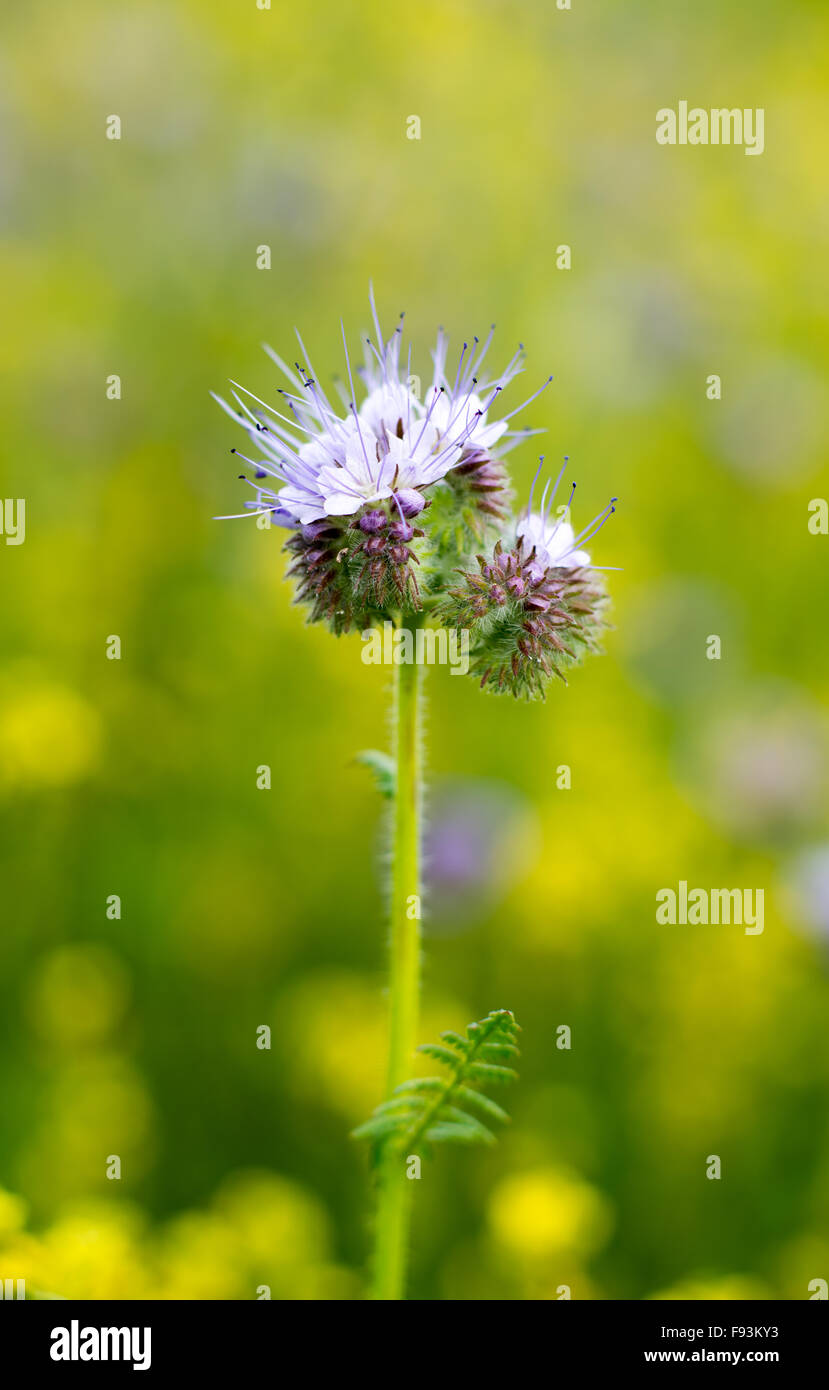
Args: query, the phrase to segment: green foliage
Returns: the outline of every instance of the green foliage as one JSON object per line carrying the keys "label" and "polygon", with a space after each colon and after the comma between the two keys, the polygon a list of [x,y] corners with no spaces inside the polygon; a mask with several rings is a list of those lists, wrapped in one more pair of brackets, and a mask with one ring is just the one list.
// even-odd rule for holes
{"label": "green foliage", "polygon": [[[418,552],[428,591],[441,598],[452,582],[457,568],[471,563],[476,549],[494,541],[499,533],[499,522],[504,515],[501,511],[483,510],[481,503],[481,495],[475,492],[466,477],[455,470],[428,490],[429,507],[423,518],[424,539]],[[505,484],[501,489],[501,496],[507,497]],[[485,504],[491,508],[495,505],[485,498]]]}
{"label": "green foliage", "polygon": [[431,1145],[439,1143],[495,1143],[495,1135],[488,1125],[508,1122],[510,1116],[480,1088],[517,1080],[517,1073],[509,1064],[518,1057],[517,1036],[520,1030],[511,1012],[502,1010],[491,1012],[486,1019],[468,1024],[465,1037],[450,1030],[441,1034],[442,1044],[423,1044],[418,1050],[447,1067],[446,1077],[417,1077],[398,1085],[391,1098],[376,1108],[369,1120],[353,1132],[353,1137],[385,1145],[392,1144],[401,1153],[429,1152]]}
{"label": "green foliage", "polygon": [[377,788],[384,799],[393,800],[395,795],[396,785],[396,765],[394,759],[388,754],[379,750],[370,749],[359,752],[355,757],[355,761],[368,768],[373,774]]}

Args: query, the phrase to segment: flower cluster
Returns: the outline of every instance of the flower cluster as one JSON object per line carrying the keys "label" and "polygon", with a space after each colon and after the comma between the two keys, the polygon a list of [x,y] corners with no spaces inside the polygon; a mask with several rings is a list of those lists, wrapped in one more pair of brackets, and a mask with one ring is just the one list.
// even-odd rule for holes
{"label": "flower cluster", "polygon": [[507,551],[499,538],[489,559],[477,556],[477,568],[462,571],[460,584],[453,585],[439,610],[445,623],[469,628],[475,637],[469,672],[479,678],[482,687],[494,691],[542,698],[552,677],[566,682],[564,671],[598,648],[598,640],[606,623],[607,594],[601,575],[591,563],[589,554],[578,547],[593,538],[615,510],[615,497],[577,538],[568,520],[569,502],[557,520],[550,517],[562,471],[551,491],[546,486],[539,514],[532,511],[534,484],[526,510],[515,525],[512,543]]}
{"label": "flower cluster", "polygon": [[[312,621],[326,621],[336,634],[392,618],[404,624],[408,616],[471,629],[475,669],[485,688],[532,695],[543,694],[547,680],[594,647],[603,623],[605,589],[586,552],[577,548],[603,524],[612,505],[577,539],[565,515],[550,516],[556,490],[547,488],[538,514],[529,506],[517,521],[512,517],[505,454],[531,430],[511,430],[509,422],[524,406],[497,416],[500,394],[524,366],[520,347],[501,374],[491,377],[484,366],[492,338],[464,344],[454,371],[447,371],[447,339],[441,329],[433,356],[432,381],[420,400],[409,354],[402,362],[402,321],[385,341],[371,297],[376,337],[365,339],[364,363],[354,371],[343,332],[347,380],[337,384],[335,405],[320,384],[300,337],[303,360],[292,368],[268,348],[267,352],[288,380],[277,409],[233,383],[233,406],[216,396],[221,406],[247,433],[256,450],[255,458],[233,451],[251,470],[240,477],[253,489],[242,514],[258,516],[288,530],[289,574]],[[363,382],[363,400],[356,403],[355,375]]]}

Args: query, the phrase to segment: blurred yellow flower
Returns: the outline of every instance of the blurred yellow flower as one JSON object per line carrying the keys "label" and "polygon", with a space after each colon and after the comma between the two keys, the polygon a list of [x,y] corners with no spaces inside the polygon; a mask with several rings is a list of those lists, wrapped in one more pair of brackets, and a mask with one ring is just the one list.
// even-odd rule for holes
{"label": "blurred yellow flower", "polygon": [[14,1233],[20,1230],[24,1224],[27,1212],[27,1205],[23,1199],[0,1188],[0,1241],[6,1239]]}
{"label": "blurred yellow flower", "polygon": [[26,1205],[17,1197],[0,1190],[0,1276],[26,1280],[28,1295],[86,1299],[209,1299],[334,1300],[360,1297],[362,1274],[332,1262],[330,1222],[322,1203],[298,1183],[266,1171],[239,1172],[227,1179],[207,1209],[182,1212],[158,1227],[150,1227],[140,1209],[117,1198],[97,1201],[82,1200],[68,1204],[41,1237],[21,1231]]}
{"label": "blurred yellow flower", "polygon": [[159,1281],[153,1297],[168,1299],[230,1299],[245,1297],[244,1265],[239,1256],[238,1239],[230,1223],[217,1214],[192,1211],[176,1216],[159,1235]]}
{"label": "blurred yellow flower", "polygon": [[327,1258],[330,1238],[328,1217],[320,1203],[299,1185],[277,1175],[262,1170],[234,1174],[221,1186],[214,1200],[214,1206],[228,1221],[247,1257],[266,1265],[276,1262],[291,1265],[299,1259],[306,1263]]}
{"label": "blurred yellow flower", "polygon": [[598,1190],[577,1176],[560,1169],[549,1167],[506,1176],[496,1187],[490,1198],[488,1216],[490,1228],[498,1243],[516,1255],[534,1259],[576,1249],[582,1257],[600,1248],[606,1240],[613,1223],[609,1203]]}
{"label": "blurred yellow flower", "polygon": [[685,1300],[700,1301],[765,1300],[775,1297],[770,1289],[761,1282],[750,1276],[737,1275],[721,1276],[696,1275],[689,1278],[665,1290],[649,1295],[652,1300]]}
{"label": "blurred yellow flower", "polygon": [[29,1278],[38,1289],[70,1298],[91,1299],[153,1298],[153,1280],[141,1250],[143,1219],[136,1209],[119,1202],[103,1202],[86,1203],[71,1207],[42,1237],[39,1256],[34,1262]]}
{"label": "blurred yellow flower", "polygon": [[12,689],[0,707],[0,786],[15,788],[59,787],[71,784],[96,767],[101,739],[99,720],[95,711],[78,693],[58,684],[36,684],[28,688]]}
{"label": "blurred yellow flower", "polygon": [[[110,1052],[89,1054],[59,1067],[42,1100],[40,1122],[20,1158],[20,1170],[26,1191],[38,1202],[51,1207],[55,1201],[119,1185],[106,1179],[110,1155],[118,1155],[123,1166],[122,1176],[132,1182],[144,1173],[152,1156],[156,1114],[145,1081],[128,1059]],[[53,1160],[56,1152],[61,1155],[59,1165]]]}
{"label": "blurred yellow flower", "polygon": [[94,944],[76,944],[62,947],[43,957],[36,968],[29,994],[28,1012],[34,1028],[43,1039],[61,1048],[75,1047],[98,1042],[105,1038],[122,1018],[127,1003],[129,988],[126,970],[116,955],[105,947]]}
{"label": "blurred yellow flower", "polygon": [[[292,1078],[305,1095],[314,1095],[345,1116],[350,1124],[363,1120],[382,1096],[385,1076],[387,1039],[387,1005],[375,983],[353,973],[322,971],[307,976],[276,1004],[276,1014],[282,1020],[284,1035],[302,1040],[292,1058]],[[423,1042],[433,1038],[448,1026],[462,1026],[466,1011],[453,1000],[432,996],[424,1008],[419,1029]],[[429,1075],[440,1069],[423,1056],[413,1056],[411,1075]]]}

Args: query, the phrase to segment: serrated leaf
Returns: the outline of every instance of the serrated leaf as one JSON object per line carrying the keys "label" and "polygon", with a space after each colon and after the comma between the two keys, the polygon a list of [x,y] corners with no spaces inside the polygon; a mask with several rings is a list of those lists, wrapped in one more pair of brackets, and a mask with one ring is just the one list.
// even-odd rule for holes
{"label": "serrated leaf", "polygon": [[510,1118],[507,1112],[493,1100],[482,1092],[469,1087],[460,1086],[455,1093],[456,1097],[468,1105],[476,1107],[491,1119],[504,1123],[508,1123]]}
{"label": "serrated leaf", "polygon": [[402,1083],[395,1088],[394,1095],[403,1094],[408,1092],[445,1091],[447,1083],[441,1077],[423,1077],[419,1078],[413,1078]]}
{"label": "serrated leaf", "polygon": [[479,1052],[485,1060],[490,1059],[502,1059],[507,1060],[511,1058],[516,1058],[520,1056],[520,1051],[514,1044],[506,1042],[490,1043],[488,1042],[481,1045]]}
{"label": "serrated leaf", "polygon": [[435,1143],[442,1142],[468,1144],[473,1143],[486,1142],[478,1132],[467,1126],[449,1123],[439,1123],[425,1131],[424,1137],[427,1141]]}
{"label": "serrated leaf", "polygon": [[414,1113],[422,1109],[426,1102],[424,1098],[415,1094],[407,1096],[394,1097],[375,1108],[375,1115]]}
{"label": "serrated leaf", "polygon": [[450,1066],[454,1066],[458,1060],[456,1054],[447,1047],[437,1044],[423,1044],[416,1050],[439,1061],[444,1062]]}
{"label": "serrated leaf", "polygon": [[394,759],[387,753],[377,750],[364,750],[356,754],[355,761],[367,767],[373,774],[377,788],[385,799],[393,800],[396,792],[396,767]]}
{"label": "serrated leaf", "polygon": [[374,1141],[384,1138],[398,1130],[400,1126],[400,1117],[395,1114],[376,1115],[360,1126],[352,1131],[352,1137],[359,1139],[366,1139]]}
{"label": "serrated leaf", "polygon": [[520,1030],[511,1013],[500,1009],[490,1014],[485,1020],[468,1025],[466,1038],[450,1029],[440,1035],[444,1042],[423,1044],[418,1050],[440,1062],[447,1070],[448,1076],[411,1078],[397,1086],[391,1097],[377,1107],[371,1119],[355,1132],[356,1136],[387,1145],[394,1145],[399,1153],[429,1152],[429,1145],[440,1143],[495,1143],[495,1136],[479,1116],[490,1122],[505,1123],[509,1118],[506,1112],[478,1088],[487,1083],[505,1083],[517,1078],[514,1069],[487,1058],[511,1058],[519,1054],[514,1040]]}
{"label": "serrated leaf", "polygon": [[476,1132],[483,1142],[495,1142],[495,1135],[474,1116],[451,1105],[447,1105],[440,1108],[440,1121],[464,1125]]}
{"label": "serrated leaf", "polygon": [[469,1064],[468,1075],[472,1078],[487,1081],[498,1084],[502,1084],[518,1079],[518,1073],[511,1068],[489,1063],[476,1061]]}

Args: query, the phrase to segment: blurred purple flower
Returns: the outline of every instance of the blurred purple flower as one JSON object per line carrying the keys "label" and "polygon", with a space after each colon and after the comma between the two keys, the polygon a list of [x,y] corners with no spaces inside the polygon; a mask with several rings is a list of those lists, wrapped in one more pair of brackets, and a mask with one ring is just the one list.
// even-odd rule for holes
{"label": "blurred purple flower", "polygon": [[432,790],[424,842],[424,854],[428,925],[441,934],[449,934],[467,925],[472,919],[491,911],[530,864],[540,842],[536,819],[526,800],[511,787],[496,783],[470,780],[447,783]]}
{"label": "blurred purple flower", "polygon": [[797,924],[804,927],[809,935],[829,941],[829,842],[800,852],[790,863],[785,876],[786,888]]}
{"label": "blurred purple flower", "polygon": [[707,816],[739,835],[762,842],[788,840],[809,830],[814,833],[823,814],[825,777],[829,760],[829,737],[825,715],[803,692],[779,682],[749,687],[733,694],[726,708],[717,710],[690,734],[682,754],[682,778]]}

